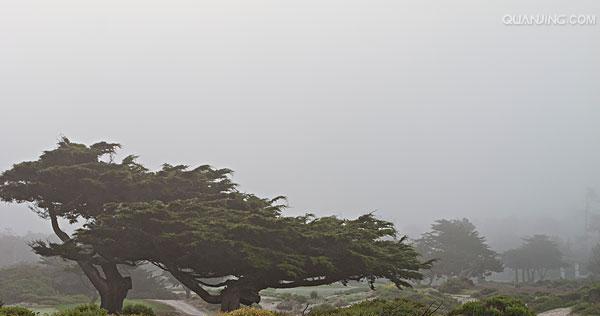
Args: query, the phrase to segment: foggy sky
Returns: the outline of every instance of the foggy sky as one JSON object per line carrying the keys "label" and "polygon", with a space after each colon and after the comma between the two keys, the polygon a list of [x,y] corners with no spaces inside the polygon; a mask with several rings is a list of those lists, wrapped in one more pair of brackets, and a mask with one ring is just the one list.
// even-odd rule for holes
{"label": "foggy sky", "polygon": [[[581,215],[586,187],[600,188],[600,26],[504,26],[501,17],[506,14],[600,14],[599,1],[400,1],[362,0],[150,1],[0,0],[0,170],[5,170],[14,163],[37,158],[43,149],[51,149],[62,134],[77,142],[113,141],[123,143],[122,154],[138,154],[150,168],[157,168],[164,162],[232,168],[242,190],[265,196],[287,195],[290,203],[288,214],[312,213],[352,216],[371,211],[395,222],[402,231],[418,235],[436,218],[469,217],[484,226],[492,219],[544,217],[556,227]],[[23,206],[1,204],[0,225],[19,233],[51,229]]]}

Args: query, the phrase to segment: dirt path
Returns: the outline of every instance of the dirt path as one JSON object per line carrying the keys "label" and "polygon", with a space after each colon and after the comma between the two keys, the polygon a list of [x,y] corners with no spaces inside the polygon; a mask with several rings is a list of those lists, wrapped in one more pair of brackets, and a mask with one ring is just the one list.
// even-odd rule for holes
{"label": "dirt path", "polygon": [[168,305],[173,307],[178,311],[185,314],[195,316],[207,316],[208,314],[207,312],[199,309],[189,304],[184,301],[178,300],[154,300],[154,301]]}
{"label": "dirt path", "polygon": [[538,316],[568,316],[571,312],[571,308],[557,308],[559,309],[555,309],[538,314]]}

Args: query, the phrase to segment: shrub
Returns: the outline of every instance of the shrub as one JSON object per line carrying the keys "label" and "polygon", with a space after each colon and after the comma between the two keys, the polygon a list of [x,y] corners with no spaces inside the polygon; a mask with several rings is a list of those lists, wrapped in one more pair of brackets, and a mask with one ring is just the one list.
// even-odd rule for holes
{"label": "shrub", "polygon": [[366,315],[389,316],[395,316],[399,315],[408,316],[413,316],[422,315],[426,310],[425,306],[421,304],[403,299],[398,299],[390,301],[381,300],[377,299],[372,301],[367,301],[356,304],[349,307],[331,310],[323,309],[314,309],[308,314],[311,316],[353,316]]}
{"label": "shrub", "polygon": [[584,302],[583,302],[576,305],[572,308],[572,312],[577,315],[584,316],[593,316],[600,315],[600,304],[595,304]]}
{"label": "shrub", "polygon": [[296,302],[302,304],[308,302],[308,297],[302,295],[289,293],[284,293],[279,295],[278,296],[278,297],[284,300],[287,300]]}
{"label": "shrub", "polygon": [[53,314],[53,316],[106,316],[108,315],[107,311],[94,304],[84,304],[86,305],[81,305],[74,308],[58,312]]}
{"label": "shrub", "polygon": [[498,290],[493,288],[483,288],[478,292],[473,295],[473,297],[480,298],[487,297],[492,295],[497,294]]}
{"label": "shrub", "polygon": [[319,297],[318,292],[313,290],[313,291],[310,292],[310,298],[313,299],[313,300],[318,298]]}
{"label": "shrub", "polygon": [[125,305],[122,311],[123,316],[124,315],[132,315],[151,316],[155,316],[155,312],[154,311],[151,307],[141,304],[127,304],[129,305]]}
{"label": "shrub", "polygon": [[10,306],[12,307],[0,307],[0,316],[36,316],[36,314],[32,311],[22,307]]}
{"label": "shrub", "polygon": [[326,303],[312,307],[311,309],[311,313],[314,314],[323,314],[329,312],[331,312],[336,309],[333,305]]}
{"label": "shrub", "polygon": [[460,278],[451,278],[453,279],[449,279],[445,282],[439,286],[439,290],[446,293],[457,294],[461,292],[466,289],[470,289],[474,287],[474,283],[470,279]]}
{"label": "shrub", "polygon": [[481,301],[465,303],[461,306],[450,313],[449,316],[456,316],[460,315],[469,316],[534,316],[535,314],[519,300],[505,296],[494,296]]}
{"label": "shrub", "polygon": [[226,313],[220,314],[220,316],[277,316],[281,314],[266,310],[244,307],[246,308],[242,308]]}
{"label": "shrub", "polygon": [[298,304],[295,302],[290,300],[286,300],[281,302],[276,305],[276,308],[281,310],[290,311],[294,309],[294,307]]}

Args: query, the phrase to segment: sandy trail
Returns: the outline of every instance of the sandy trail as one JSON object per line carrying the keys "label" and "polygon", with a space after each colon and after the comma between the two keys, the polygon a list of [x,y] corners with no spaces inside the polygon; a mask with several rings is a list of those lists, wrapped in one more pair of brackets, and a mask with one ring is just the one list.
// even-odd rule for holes
{"label": "sandy trail", "polygon": [[555,309],[538,314],[538,316],[566,316],[570,314],[571,312],[571,308],[557,308],[559,309]]}
{"label": "sandy trail", "polygon": [[206,316],[209,314],[205,311],[203,311],[189,304],[184,301],[178,300],[153,300],[173,307],[178,311],[185,314],[195,316]]}

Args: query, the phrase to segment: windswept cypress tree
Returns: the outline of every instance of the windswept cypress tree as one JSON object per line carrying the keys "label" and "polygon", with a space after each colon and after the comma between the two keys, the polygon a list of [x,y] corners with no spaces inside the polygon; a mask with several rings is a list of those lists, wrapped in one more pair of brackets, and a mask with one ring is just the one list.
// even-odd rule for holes
{"label": "windswept cypress tree", "polygon": [[61,244],[49,249],[42,241],[33,245],[34,250],[41,255],[53,255],[76,261],[99,293],[102,307],[113,313],[121,311],[123,301],[132,285],[130,278],[122,275],[117,265],[122,262],[100,251],[92,244],[83,249],[74,243],[71,236],[63,230],[60,224],[61,219],[74,223],[83,223],[91,221],[104,214],[106,203],[114,203],[150,201],[160,201],[167,202],[182,199],[217,199],[235,192],[235,185],[228,179],[229,169],[214,169],[208,166],[203,166],[190,170],[185,166],[173,166],[166,164],[157,172],[150,171],[135,161],[136,156],[128,156],[120,162],[114,162],[113,157],[120,145],[115,143],[101,142],[88,146],[71,142],[67,138],[63,138],[56,149],[43,152],[38,160],[19,163],[0,175],[0,197],[3,201],[29,204],[31,210],[43,218],[48,219],[56,236],[61,240]]}
{"label": "windswept cypress tree", "polygon": [[[219,304],[224,311],[260,302],[259,291],[267,287],[282,288],[317,285],[354,280],[365,280],[373,284],[376,278],[388,278],[398,286],[409,286],[408,280],[421,278],[419,271],[430,264],[420,262],[414,249],[398,236],[392,224],[368,214],[351,221],[332,217],[317,218],[313,216],[287,217],[281,215],[282,205],[277,204],[278,198],[269,200],[238,192],[229,177],[230,170],[203,166],[193,169],[165,164],[161,170],[153,172],[136,162],[134,155],[115,163],[113,156],[120,145],[102,142],[89,146],[73,143],[65,138],[59,142],[58,148],[43,153],[38,160],[16,164],[0,176],[0,197],[5,201],[30,204],[33,211],[50,222],[61,242],[47,244],[41,240],[33,244],[34,251],[43,256],[57,256],[76,261],[99,293],[102,307],[113,313],[119,312],[128,291],[132,287],[131,279],[122,275],[118,268],[120,264],[135,265],[143,261],[150,262],[168,271],[183,284],[208,302]],[[60,219],[86,224],[73,235],[68,234],[60,227]]]}
{"label": "windswept cypress tree", "polygon": [[[250,305],[260,301],[259,291],[266,288],[288,288],[364,280],[372,284],[378,278],[388,278],[398,286],[411,286],[407,281],[421,278],[420,269],[429,268],[429,263],[420,262],[414,249],[398,236],[392,224],[375,218],[371,213],[351,221],[332,217],[317,218],[311,215],[296,217],[285,217],[280,214],[281,206],[270,200],[240,194],[230,198],[210,201],[188,200],[169,203],[156,202],[112,205],[112,212],[105,213],[76,234],[79,243],[107,245],[102,251],[116,258],[133,263],[142,260],[147,260],[168,271],[183,284],[209,303],[220,304],[223,312],[239,308],[240,304]],[[120,247],[109,247],[115,243]]]}

